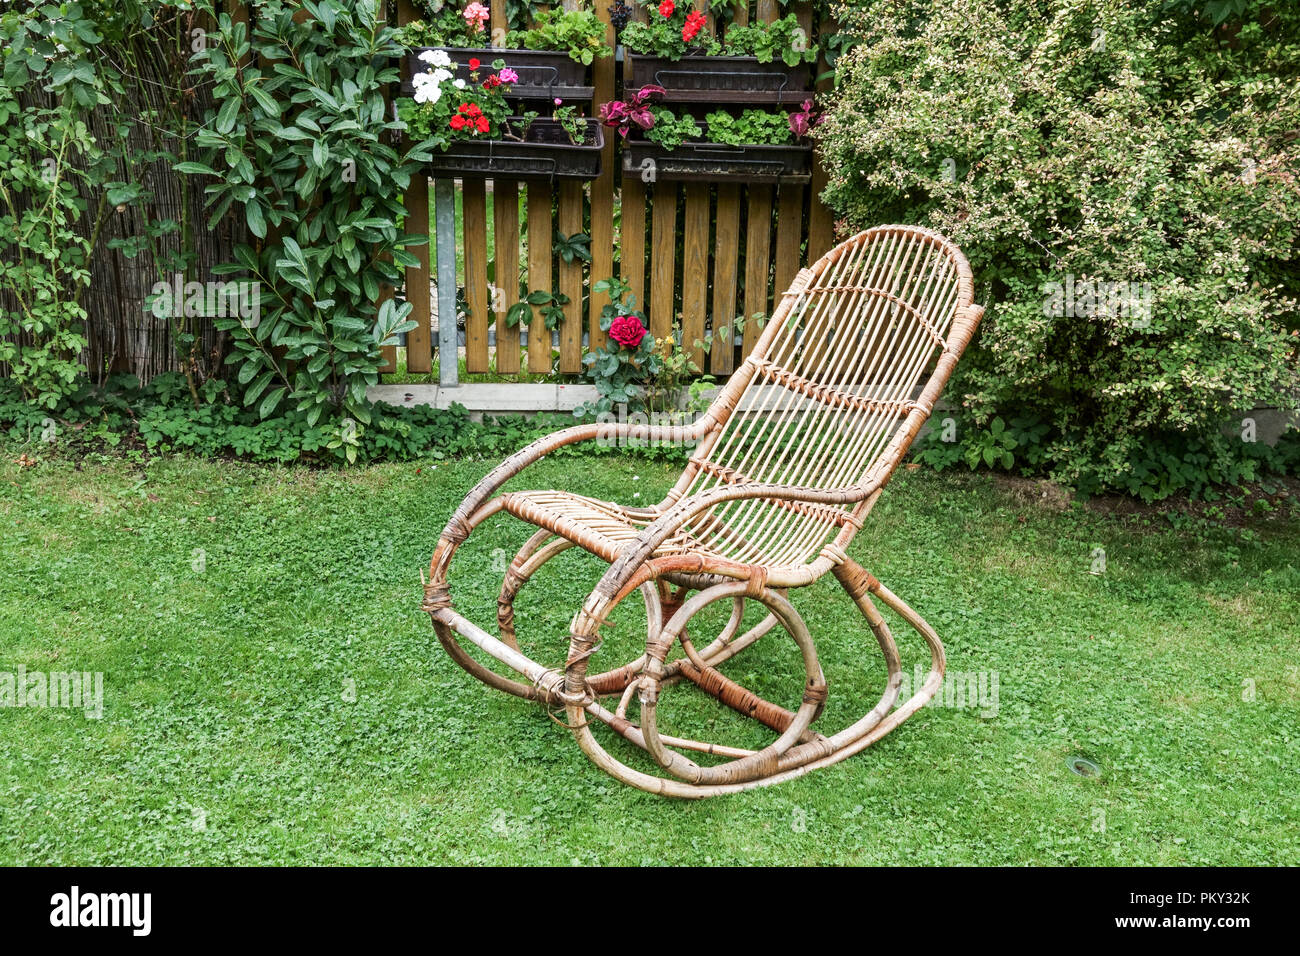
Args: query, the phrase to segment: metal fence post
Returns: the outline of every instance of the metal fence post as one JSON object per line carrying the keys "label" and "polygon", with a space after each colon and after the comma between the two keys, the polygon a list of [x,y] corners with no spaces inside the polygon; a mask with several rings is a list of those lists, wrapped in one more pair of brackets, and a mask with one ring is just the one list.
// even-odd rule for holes
{"label": "metal fence post", "polygon": [[441,387],[454,387],[459,384],[456,294],[457,289],[456,264],[454,184],[451,178],[440,177],[435,180],[435,225],[437,270],[439,381]]}

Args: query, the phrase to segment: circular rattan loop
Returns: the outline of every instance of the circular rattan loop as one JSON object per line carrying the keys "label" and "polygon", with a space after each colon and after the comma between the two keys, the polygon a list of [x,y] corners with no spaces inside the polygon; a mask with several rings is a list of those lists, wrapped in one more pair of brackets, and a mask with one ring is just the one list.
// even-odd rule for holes
{"label": "circular rattan loop", "polygon": [[[734,783],[755,779],[772,772],[778,758],[803,737],[822,706],[826,693],[826,685],[812,640],[801,618],[783,596],[765,587],[753,595],[751,581],[732,581],[707,588],[686,601],[667,623],[652,647],[647,647],[650,658],[639,686],[641,728],[648,750],[660,766],[679,778],[691,783]],[[776,741],[755,753],[715,767],[702,767],[685,757],[666,748],[657,728],[657,704],[662,687],[663,659],[658,650],[668,646],[684,632],[688,621],[706,606],[718,600],[738,596],[752,597],[764,604],[800,648],[805,668],[804,694],[800,707]],[[708,666],[685,640],[683,646],[693,663],[702,670]]]}

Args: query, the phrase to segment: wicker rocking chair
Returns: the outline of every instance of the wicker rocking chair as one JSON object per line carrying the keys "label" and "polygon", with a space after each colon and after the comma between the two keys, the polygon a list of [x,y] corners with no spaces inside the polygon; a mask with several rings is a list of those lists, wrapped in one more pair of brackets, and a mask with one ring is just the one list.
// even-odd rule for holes
{"label": "wicker rocking chair", "polygon": [[[748,357],[701,419],[689,426],[583,424],[540,439],[506,460],[474,488],[450,519],[433,554],[424,602],[442,645],[458,664],[488,685],[567,713],[567,724],[590,759],[621,781],[653,793],[692,798],[739,791],[787,780],[854,755],[892,730],[931,698],[942,682],[945,660],[942,642],[924,620],[845,552],[932,408],[984,312],[972,302],[972,275],[964,255],[942,235],[918,227],[884,226],[859,233],[798,274]],[[650,508],[628,507],[566,491],[497,491],[526,466],[562,445],[595,438],[697,443],[687,468],[662,503]],[[828,736],[813,729],[829,692],[808,628],[787,599],[787,590],[810,584],[830,572],[862,613],[884,656],[888,675],[883,695],[861,719]],[[573,620],[564,666],[551,669],[521,653],[515,635],[513,603],[522,586],[551,558],[576,545],[611,564]],[[498,638],[455,611],[448,586],[448,564],[471,530],[500,510],[538,527],[510,564],[498,597]],[[661,735],[655,716],[663,688],[686,680],[778,734],[769,745],[753,750]],[[802,702],[795,712],[760,698],[717,669],[779,625],[796,642],[804,665]],[[639,589],[650,621],[643,655],[610,671],[588,674],[607,617],[620,602]],[[896,645],[872,598],[895,610],[928,644],[932,664],[923,685],[895,710],[903,679]],[[664,776],[633,769],[607,753],[591,730],[596,719],[649,754]],[[732,602],[729,624],[706,646],[697,648],[686,632],[691,617],[716,601]],[[458,639],[467,640],[524,678],[507,678],[471,657]],[[763,621],[739,634],[746,600],[765,606]],[[626,716],[633,695],[639,699],[639,723]],[[696,763],[686,752],[724,759],[711,765]],[[667,659],[675,643],[685,656]]]}

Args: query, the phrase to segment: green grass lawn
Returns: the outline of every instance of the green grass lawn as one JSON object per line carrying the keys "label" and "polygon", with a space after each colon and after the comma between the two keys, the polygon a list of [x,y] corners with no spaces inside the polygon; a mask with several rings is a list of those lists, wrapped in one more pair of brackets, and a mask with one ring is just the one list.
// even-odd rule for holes
{"label": "green grass lawn", "polygon": [[[936,626],[947,645],[951,670],[998,674],[997,708],[927,707],[863,755],[776,788],[698,802],[672,802],[620,786],[597,769],[537,707],[483,688],[445,656],[419,607],[422,571],[442,523],[489,463],[398,464],[345,473],[178,460],[13,463],[13,453],[0,466],[0,671],[103,671],[103,719],[64,709],[0,708],[0,864],[481,863],[1300,864],[1300,517],[1293,511],[1247,527],[1173,530],[1161,519],[1122,519],[1042,498],[982,475],[900,474],[851,551]],[[814,632],[831,688],[825,729],[835,730],[875,703],[884,667],[861,620],[831,579],[792,597]],[[527,651],[562,661],[568,621],[602,568],[571,551],[523,591],[518,622]],[[528,487],[574,487],[599,496],[653,501],[672,481],[669,465],[610,457],[545,459],[525,476]],[[500,515],[468,541],[458,562],[461,610],[490,624],[499,566],[529,531]],[[744,745],[763,737],[691,688],[669,688],[660,707],[666,729]],[[792,644],[777,632],[723,669],[788,707],[801,691]],[[614,665],[637,647],[636,609],[625,607],[594,665]],[[897,627],[907,672],[923,657],[919,639]],[[1076,755],[1096,762],[1101,776],[1077,776],[1066,765]],[[1105,548],[1105,573],[1091,574],[1095,548]]]}

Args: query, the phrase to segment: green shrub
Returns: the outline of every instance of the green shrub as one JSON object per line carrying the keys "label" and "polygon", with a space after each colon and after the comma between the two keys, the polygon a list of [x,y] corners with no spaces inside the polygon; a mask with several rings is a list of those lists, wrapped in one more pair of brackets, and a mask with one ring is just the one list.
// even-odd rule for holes
{"label": "green shrub", "polygon": [[[0,290],[9,296],[12,309],[0,304],[0,358],[28,401],[52,410],[74,390],[77,378],[85,371],[80,354],[85,345],[85,312],[79,300],[90,282],[90,256],[93,244],[79,225],[89,212],[77,189],[80,181],[96,182],[93,171],[103,158],[103,151],[88,127],[89,111],[101,102],[108,102],[106,78],[97,72],[88,53],[102,39],[78,2],[38,9],[0,11]],[[20,92],[39,89],[51,95],[52,106],[19,103]]]}
{"label": "green shrub", "polygon": [[974,449],[995,417],[1045,423],[1039,469],[1086,491],[1121,489],[1154,497],[1249,475],[1259,450],[1219,434],[1222,426],[1261,405],[1295,409],[1298,403],[1296,222],[1300,222],[1300,184],[1295,137],[1300,125],[1300,10],[1273,4],[1268,13],[1217,32],[1188,6],[1022,0],[955,0],[917,3],[871,2],[840,7],[842,22],[858,43],[837,61],[838,87],[819,135],[829,172],[826,200],[854,227],[905,221],[937,228],[963,247],[975,271],[978,301],[990,303],[981,332],[947,394],[963,406],[960,441]]}
{"label": "green shrub", "polygon": [[255,322],[244,313],[217,319],[217,327],[231,336],[230,356],[243,401],[267,419],[286,407],[303,414],[309,428],[325,422],[349,458],[371,416],[364,390],[378,381],[382,346],[396,344],[396,335],[411,328],[409,304],[378,303],[383,285],[401,286],[404,267],[417,264],[408,247],[428,240],[399,232],[405,216],[402,194],[426,154],[418,144],[400,154],[391,141],[401,124],[387,116],[383,92],[399,78],[395,63],[405,50],[372,1],[317,0],[302,7],[311,16],[296,21],[297,5],[275,0],[254,0],[255,29],[221,14],[206,46],[194,55],[196,76],[213,82],[214,105],[196,138],[202,157],[177,165],[182,172],[214,177],[207,189],[211,226],[233,209],[241,213],[255,242],[236,247],[236,261],[213,270],[259,284]]}
{"label": "green shrub", "polygon": [[[569,414],[505,415],[474,421],[462,405],[443,410],[422,406],[407,408],[374,403],[368,407],[370,426],[361,430],[353,420],[310,422],[306,414],[289,408],[262,418],[255,409],[225,400],[211,390],[195,408],[183,374],[166,372],[142,387],[132,375],[112,376],[103,387],[93,387],[83,379],[56,413],[26,402],[14,381],[0,378],[0,443],[13,447],[76,454],[107,451],[242,458],[253,462],[334,465],[357,462],[447,459],[469,457],[502,459],[535,439],[574,424]],[[626,449],[589,442],[556,450],[555,454],[626,454]],[[684,460],[688,450],[653,446],[635,451],[642,456]]]}

